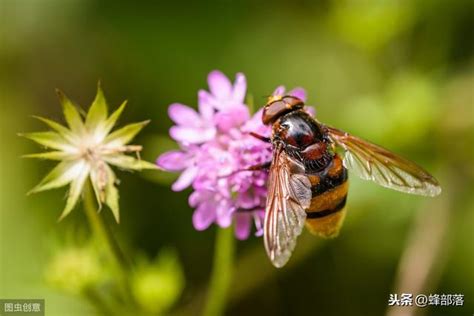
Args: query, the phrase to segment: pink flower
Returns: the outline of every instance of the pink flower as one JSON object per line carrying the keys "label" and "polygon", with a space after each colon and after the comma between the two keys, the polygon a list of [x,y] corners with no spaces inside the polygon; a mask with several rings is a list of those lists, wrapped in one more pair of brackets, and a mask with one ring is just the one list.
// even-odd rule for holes
{"label": "pink flower", "polygon": [[[252,223],[255,224],[257,237],[262,234],[264,211],[267,192],[266,184],[268,176],[267,171],[244,171],[249,167],[271,161],[271,145],[251,136],[250,131],[269,138],[271,131],[270,127],[263,125],[261,120],[262,110],[251,116],[248,107],[244,102],[246,91],[246,80],[243,74],[237,74],[234,84],[219,71],[212,71],[208,77],[209,91],[200,90],[198,94],[199,113],[182,104],[172,104],[169,109],[169,115],[177,125],[170,129],[171,137],[179,143],[181,149],[164,153],[157,160],[157,164],[165,170],[182,173],[172,187],[173,191],[180,191],[190,186],[194,189],[189,198],[189,205],[195,209],[192,219],[194,227],[198,230],[206,230],[213,222],[222,227],[228,227],[234,222],[235,234],[238,239],[246,239],[250,235]],[[296,88],[289,92],[305,100],[305,90]],[[285,94],[284,86],[276,89],[275,94]]]}
{"label": "pink flower", "polygon": [[180,171],[182,172],[180,176],[176,182],[172,186],[172,191],[179,191],[183,190],[191,185],[195,178],[198,172],[198,167],[194,160],[199,156],[199,152],[196,147],[188,146],[182,151],[170,151],[163,154],[157,159],[157,164],[161,167],[166,170],[175,172]]}
{"label": "pink flower", "polygon": [[170,136],[178,142],[186,144],[199,144],[214,138],[216,132],[216,128],[214,122],[214,110],[209,104],[199,102],[199,113],[190,107],[177,103],[170,105],[168,112],[169,116],[177,125],[170,128]]}
{"label": "pink flower", "polygon": [[306,102],[306,92],[303,88],[299,87],[293,89],[287,93],[284,91],[286,91],[285,86],[281,85],[276,88],[272,94],[274,96],[278,96],[291,95],[296,97],[300,99],[305,102]]}
{"label": "pink flower", "polygon": [[200,104],[203,103],[207,104],[218,110],[221,110],[240,105],[244,105],[244,101],[246,92],[246,77],[241,73],[237,73],[234,86],[230,81],[222,72],[215,70],[208,75],[208,83],[210,91],[200,90],[198,94]]}

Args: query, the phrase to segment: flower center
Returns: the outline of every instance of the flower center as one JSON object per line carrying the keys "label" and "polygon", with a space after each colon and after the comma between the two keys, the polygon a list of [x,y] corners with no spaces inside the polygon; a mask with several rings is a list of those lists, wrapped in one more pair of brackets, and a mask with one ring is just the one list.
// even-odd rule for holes
{"label": "flower center", "polygon": [[80,148],[79,153],[80,158],[84,159],[89,162],[93,162],[99,160],[100,158],[100,144],[97,144],[89,140],[88,141],[84,141],[79,147]]}
{"label": "flower center", "polygon": [[95,150],[92,148],[86,148],[83,152],[83,158],[90,162],[97,160],[98,157],[97,156],[96,150]]}

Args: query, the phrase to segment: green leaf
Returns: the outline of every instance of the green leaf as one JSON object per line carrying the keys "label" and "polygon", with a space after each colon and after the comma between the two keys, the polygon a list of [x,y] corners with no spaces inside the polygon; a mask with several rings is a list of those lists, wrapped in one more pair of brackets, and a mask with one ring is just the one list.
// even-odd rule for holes
{"label": "green leaf", "polygon": [[70,154],[67,153],[62,151],[52,151],[50,152],[38,153],[22,155],[22,158],[34,158],[41,159],[54,160],[58,160],[58,161],[67,159]]}
{"label": "green leaf", "polygon": [[94,131],[98,126],[106,121],[107,117],[107,104],[103,92],[101,88],[100,81],[98,84],[96,97],[91,106],[87,114],[85,123],[86,127],[89,131]]}
{"label": "green leaf", "polygon": [[68,184],[76,178],[79,173],[80,169],[84,166],[84,162],[61,162],[46,175],[41,181],[38,185],[27,193],[30,194],[39,192],[64,186]]}
{"label": "green leaf", "polygon": [[110,167],[107,166],[107,171],[108,177],[106,189],[106,203],[111,210],[117,223],[121,222],[120,221],[119,206],[119,194],[118,190],[115,185],[116,177],[113,171]]}
{"label": "green leaf", "polygon": [[123,155],[113,155],[105,157],[104,158],[105,161],[113,165],[123,169],[139,170],[148,169],[160,169],[154,164],[146,161],[122,154]]}
{"label": "green leaf", "polygon": [[79,175],[75,177],[71,183],[69,192],[65,207],[61,215],[58,220],[59,222],[63,219],[72,211],[78,200],[83,189],[85,183],[89,175],[90,167],[86,164],[82,169]]}
{"label": "green leaf", "polygon": [[50,131],[45,132],[38,132],[19,134],[19,135],[34,141],[40,144],[49,148],[67,151],[70,151],[74,149],[73,147],[69,145],[67,141],[61,135],[56,132]]}
{"label": "green leaf", "polygon": [[133,123],[125,126],[117,130],[106,137],[105,142],[107,144],[117,146],[124,145],[128,143],[151,121],[148,120],[143,122]]}
{"label": "green leaf", "polygon": [[84,133],[84,124],[81,116],[78,110],[74,104],[66,97],[62,91],[56,89],[61,104],[63,107],[63,111],[66,121],[72,132],[77,133]]}

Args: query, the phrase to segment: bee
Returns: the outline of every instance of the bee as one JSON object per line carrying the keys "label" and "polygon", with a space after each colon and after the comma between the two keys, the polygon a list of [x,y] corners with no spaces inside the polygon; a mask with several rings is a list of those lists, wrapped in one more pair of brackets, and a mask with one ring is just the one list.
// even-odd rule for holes
{"label": "bee", "polygon": [[[288,96],[271,97],[263,110],[262,123],[272,127],[271,138],[252,133],[256,137],[272,144],[272,160],[266,166],[269,170],[268,193],[264,223],[264,243],[266,251],[273,265],[280,268],[287,263],[296,244],[296,240],[305,225],[311,233],[328,238],[337,236],[346,214],[346,205],[348,189],[348,170],[365,180],[371,180],[382,186],[407,193],[426,196],[435,196],[441,193],[441,188],[437,180],[421,167],[379,146],[335,128],[322,124],[305,111],[303,101],[296,97]],[[344,150],[343,158],[336,151],[337,146]]]}

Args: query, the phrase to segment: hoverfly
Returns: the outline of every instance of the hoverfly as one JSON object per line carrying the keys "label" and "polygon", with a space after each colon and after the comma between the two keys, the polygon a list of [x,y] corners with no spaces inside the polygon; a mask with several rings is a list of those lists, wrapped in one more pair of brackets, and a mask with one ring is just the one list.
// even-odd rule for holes
{"label": "hoverfly", "polygon": [[[268,193],[264,225],[264,243],[267,254],[274,266],[281,267],[287,263],[305,224],[311,233],[324,237],[335,237],[339,232],[346,213],[346,203],[348,188],[348,169],[363,179],[373,181],[382,186],[407,193],[428,196],[437,196],[441,191],[438,181],[421,167],[381,147],[319,122],[305,111],[303,101],[293,96],[270,97],[263,110],[262,122],[266,125],[271,125],[272,133],[270,139],[253,133],[256,138],[272,143],[273,155],[269,167]],[[336,145],[345,151],[343,159],[336,151]]]}

